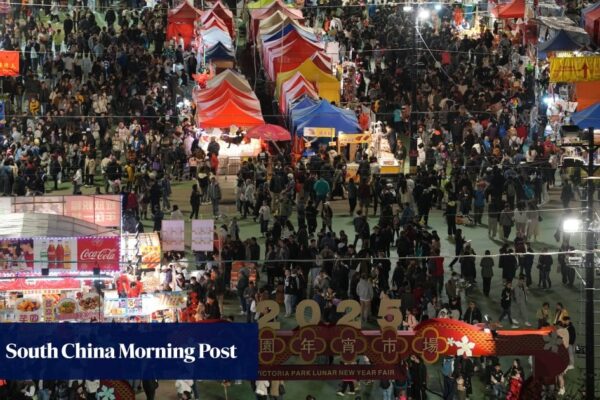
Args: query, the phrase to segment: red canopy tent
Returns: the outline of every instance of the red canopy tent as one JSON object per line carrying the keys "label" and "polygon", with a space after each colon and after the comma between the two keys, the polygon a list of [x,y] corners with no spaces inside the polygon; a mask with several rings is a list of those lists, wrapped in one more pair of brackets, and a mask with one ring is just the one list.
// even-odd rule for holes
{"label": "red canopy tent", "polygon": [[194,22],[201,17],[202,13],[194,7],[186,0],[174,9],[169,10],[166,36],[167,40],[174,38],[178,39],[179,33],[183,37],[185,46],[188,47],[193,39],[194,33]]}
{"label": "red canopy tent", "polygon": [[525,14],[525,0],[513,0],[509,3],[505,4],[499,4],[494,7],[491,12],[496,17],[502,19],[513,19],[524,18]]}
{"label": "red canopy tent", "polygon": [[203,19],[202,24],[202,29],[207,30],[211,29],[211,28],[215,27],[225,32],[226,32],[230,31],[226,23],[220,18],[215,14],[211,14],[205,19]]}
{"label": "red canopy tent", "polygon": [[203,24],[208,21],[211,16],[216,16],[225,23],[231,37],[235,37],[235,30],[233,13],[224,5],[218,0],[212,8],[204,13],[201,20]]}
{"label": "red canopy tent", "polygon": [[584,24],[585,22],[584,28],[590,36],[591,41],[597,44],[600,43],[600,8],[598,8],[584,15]]}
{"label": "red canopy tent", "polygon": [[282,84],[282,88],[279,100],[280,111],[285,114],[290,103],[304,95],[306,95],[316,100],[319,98],[318,91],[314,84],[310,82],[299,72]]}
{"label": "red canopy tent", "polygon": [[282,72],[286,72],[294,69],[300,65],[308,58],[318,51],[323,51],[323,43],[315,43],[307,40],[294,31],[287,35],[282,39],[278,41],[270,42],[268,47],[264,47],[264,55],[263,62],[271,79],[275,80],[278,73]]}
{"label": "red canopy tent", "polygon": [[240,127],[251,127],[264,124],[264,121],[261,114],[247,111],[240,107],[234,100],[230,98],[225,103],[221,103],[220,107],[209,111],[203,110],[197,114],[197,119],[198,125],[204,128],[227,128],[233,125]]}

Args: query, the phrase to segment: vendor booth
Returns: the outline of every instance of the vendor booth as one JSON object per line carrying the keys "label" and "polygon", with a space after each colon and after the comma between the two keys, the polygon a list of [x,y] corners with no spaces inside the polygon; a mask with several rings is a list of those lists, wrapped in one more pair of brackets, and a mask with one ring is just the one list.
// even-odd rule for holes
{"label": "vendor booth", "polygon": [[166,38],[167,40],[178,39],[180,34],[183,39],[186,48],[189,46],[194,36],[194,31],[195,23],[202,15],[201,11],[198,10],[186,0],[174,9],[170,10],[167,19],[167,27]]}

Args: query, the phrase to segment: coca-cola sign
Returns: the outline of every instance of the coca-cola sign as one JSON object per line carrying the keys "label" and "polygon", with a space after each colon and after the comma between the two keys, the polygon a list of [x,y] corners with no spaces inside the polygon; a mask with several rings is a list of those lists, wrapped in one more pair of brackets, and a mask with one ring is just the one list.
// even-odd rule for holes
{"label": "coca-cola sign", "polygon": [[100,238],[79,238],[77,242],[78,252],[78,271],[93,271],[96,267],[101,271],[119,271],[119,237],[102,237]]}

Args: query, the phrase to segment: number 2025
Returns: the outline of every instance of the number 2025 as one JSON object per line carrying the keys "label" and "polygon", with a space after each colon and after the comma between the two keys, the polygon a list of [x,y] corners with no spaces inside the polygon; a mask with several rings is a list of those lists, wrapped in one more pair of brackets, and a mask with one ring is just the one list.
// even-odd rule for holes
{"label": "number 2025", "polygon": [[[401,300],[384,297],[381,300],[378,312],[377,322],[381,330],[390,326],[396,329],[402,324],[403,320],[402,314],[400,310]],[[345,314],[337,321],[337,325],[349,326],[357,329],[361,329],[361,306],[358,301],[346,299],[337,304],[336,312]],[[296,321],[299,327],[303,327],[313,325],[317,325],[321,319],[321,309],[316,301],[307,299],[302,301],[297,305],[295,315]],[[256,309],[260,316],[258,320],[259,329],[268,328],[275,330],[280,329],[280,323],[276,319],[280,312],[280,306],[275,300],[265,300],[258,303]],[[308,316],[306,310],[311,310]]]}

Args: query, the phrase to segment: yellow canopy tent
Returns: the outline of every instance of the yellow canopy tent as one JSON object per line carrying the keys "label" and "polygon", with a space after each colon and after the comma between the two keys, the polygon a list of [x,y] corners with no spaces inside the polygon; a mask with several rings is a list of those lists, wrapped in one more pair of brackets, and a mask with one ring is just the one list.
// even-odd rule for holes
{"label": "yellow canopy tent", "polygon": [[308,59],[295,69],[290,71],[278,73],[276,83],[275,98],[279,98],[279,94],[283,83],[292,78],[298,72],[302,74],[307,81],[315,83],[320,97],[338,105],[340,104],[340,82],[331,74],[324,71],[317,66],[311,59]]}

